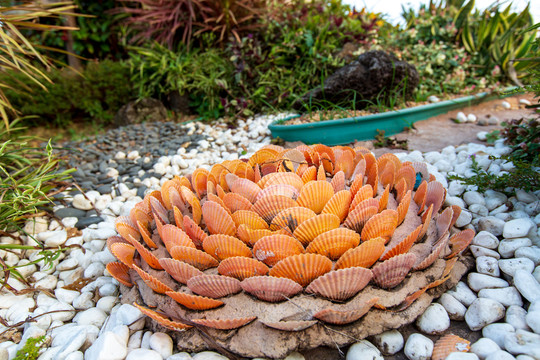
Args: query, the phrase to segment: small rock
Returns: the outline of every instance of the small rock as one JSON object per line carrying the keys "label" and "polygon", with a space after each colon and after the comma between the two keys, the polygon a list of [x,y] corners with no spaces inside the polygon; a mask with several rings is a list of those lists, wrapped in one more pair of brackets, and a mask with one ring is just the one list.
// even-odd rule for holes
{"label": "small rock", "polygon": [[500,272],[498,262],[495,258],[487,256],[481,256],[476,258],[476,269],[478,273],[488,275],[495,277],[500,277]]}
{"label": "small rock", "polygon": [[384,359],[380,352],[373,344],[366,340],[362,340],[353,344],[349,349],[346,356],[346,360],[384,360]]}
{"label": "small rock", "polygon": [[90,308],[94,306],[93,297],[93,293],[89,292],[82,292],[73,302],[73,307],[78,310],[85,310]]}
{"label": "small rock", "polygon": [[511,109],[511,104],[507,101],[502,101],[501,104],[503,108],[509,110],[507,109]]}
{"label": "small rock", "polygon": [[431,103],[436,103],[440,101],[440,100],[437,96],[433,95],[432,95],[430,96],[429,96],[427,100]]}
{"label": "small rock", "polygon": [[478,297],[483,298],[488,298],[497,301],[506,307],[513,305],[522,306],[523,304],[520,294],[515,287],[505,287],[507,288],[487,289],[483,289],[478,292]]}
{"label": "small rock", "polygon": [[483,274],[475,273],[469,273],[468,278],[468,283],[471,289],[477,292],[482,289],[489,288],[498,288],[507,287],[510,285],[505,280],[495,277]]}
{"label": "small rock", "polygon": [[405,356],[410,360],[429,360],[432,354],[434,345],[433,341],[423,335],[416,333],[410,335],[406,342],[404,349]]}
{"label": "small rock", "polygon": [[527,258],[514,258],[512,259],[503,259],[498,261],[499,269],[504,273],[512,277],[513,277],[517,270],[523,270],[532,273],[535,267],[533,261]]}
{"label": "small rock", "polygon": [[443,306],[451,319],[460,321],[464,320],[464,316],[466,312],[467,308],[460,302],[451,295],[445,292],[439,299],[439,303]]}
{"label": "small rock", "polygon": [[469,224],[472,220],[472,213],[467,210],[462,210],[458,218],[455,223],[455,226],[459,228],[461,228]]}
{"label": "small rock", "polygon": [[534,311],[530,309],[526,316],[526,322],[530,329],[537,334],[540,334],[540,310],[536,310]]}
{"label": "small rock", "polygon": [[492,250],[479,246],[472,245],[469,247],[474,257],[477,258],[481,256],[488,256],[496,259],[500,259],[500,254],[496,251]]}
{"label": "small rock", "polygon": [[532,241],[528,238],[515,238],[513,239],[505,239],[500,242],[498,250],[499,254],[504,258],[509,258],[513,257],[516,250],[522,247],[532,246]]}
{"label": "small rock", "polygon": [[477,121],[477,119],[476,115],[475,115],[471,113],[467,115],[467,122],[473,123]]}
{"label": "small rock", "polygon": [[490,354],[486,359],[487,360],[513,360],[516,358],[509,353],[503,350],[499,350]]}
{"label": "small rock", "polygon": [[475,354],[474,353],[462,352],[457,351],[457,352],[450,353],[446,358],[445,360],[479,360],[478,356]]}
{"label": "small rock", "polygon": [[476,354],[479,358],[483,360],[492,353],[500,350],[499,345],[492,340],[488,338],[483,337],[471,345],[471,352]]}
{"label": "small rock", "polygon": [[56,289],[55,290],[55,295],[58,300],[64,303],[71,304],[73,303],[74,299],[78,297],[81,294],[77,291],[64,289],[65,288],[58,288]]}
{"label": "small rock", "polygon": [[467,116],[462,112],[458,112],[456,115],[455,121],[458,123],[463,123],[467,122]]}
{"label": "small rock", "polygon": [[84,210],[89,210],[93,209],[93,205],[90,200],[86,199],[83,194],[77,194],[73,197],[72,206],[77,209]]}
{"label": "small rock", "polygon": [[536,246],[531,246],[529,247],[525,247],[519,248],[515,251],[514,256],[517,258],[527,258],[533,261],[534,265],[537,266],[540,264],[540,248]]}
{"label": "small rock", "polygon": [[164,358],[156,351],[148,349],[135,349],[131,351],[130,351],[125,360],[163,360]]}
{"label": "small rock", "polygon": [[504,345],[505,337],[508,333],[514,333],[515,329],[509,324],[503,323],[494,323],[484,327],[482,330],[482,334],[484,337],[489,338],[498,344],[502,348],[504,349]]}
{"label": "small rock", "polygon": [[222,355],[218,353],[210,351],[204,351],[193,355],[192,359],[195,360],[227,360],[229,359]]}
{"label": "small rock", "polygon": [[538,200],[538,198],[531,192],[526,192],[525,190],[521,189],[516,189],[516,197],[518,201],[525,203],[532,203]]}
{"label": "small rock", "polygon": [[533,221],[528,218],[521,218],[515,219],[507,222],[504,226],[503,232],[503,236],[505,239],[509,239],[525,237],[529,232],[535,225]]}
{"label": "small rock", "polygon": [[463,194],[463,199],[469,206],[475,204],[485,205],[485,200],[482,194],[476,191],[468,191]]}
{"label": "small rock", "polygon": [[87,325],[93,325],[97,327],[101,327],[107,318],[107,314],[102,310],[98,308],[94,307],[78,313],[74,318],[73,321],[80,325],[86,326]]}
{"label": "small rock", "polygon": [[498,218],[494,216],[485,216],[480,219],[478,223],[478,228],[481,232],[485,231],[495,236],[499,236],[502,235],[505,223],[505,221]]}
{"label": "small rock", "polygon": [[530,303],[540,300],[540,285],[531,273],[523,270],[517,270],[513,277],[514,285],[523,297],[527,299]]}
{"label": "small rock", "polygon": [[179,353],[172,355],[165,360],[191,360],[192,358],[190,354],[185,352],[180,352],[182,353]]}
{"label": "small rock", "polygon": [[434,303],[429,306],[421,316],[417,319],[416,323],[419,329],[423,332],[429,334],[438,334],[446,330],[450,325],[450,319],[445,309],[442,305],[437,303]]}
{"label": "small rock", "polygon": [[476,134],[476,138],[481,141],[486,141],[487,139],[488,132],[486,131],[481,131]]}
{"label": "small rock", "polygon": [[476,295],[464,282],[460,281],[456,286],[456,287],[448,291],[447,290],[447,294],[450,294],[464,305],[468,307],[469,306],[477,299]]}
{"label": "small rock", "polygon": [[481,329],[485,326],[494,322],[504,317],[505,313],[505,309],[503,305],[496,301],[491,299],[483,298],[477,298],[471,305],[468,309],[465,315],[465,320],[467,324],[471,330],[476,331]]}
{"label": "small rock", "polygon": [[506,335],[504,343],[506,350],[512,354],[522,354],[530,356],[536,359],[540,358],[540,335],[535,334],[527,331],[522,330],[518,330],[514,333],[510,333]]}
{"label": "small rock", "polygon": [[149,342],[150,348],[154,350],[160,354],[162,358],[166,358],[172,355],[173,349],[173,342],[170,336],[164,333],[158,332],[153,334],[150,338]]}
{"label": "small rock", "polygon": [[116,326],[113,331],[107,331],[100,335],[92,345],[85,351],[85,360],[99,360],[103,359],[112,360],[123,360],[127,354],[127,344],[129,337],[129,331],[128,327],[124,325]]}
{"label": "small rock", "polygon": [[527,311],[520,306],[512,305],[507,308],[505,318],[505,322],[511,325],[516,329],[520,329],[530,331],[530,329],[526,322]]}
{"label": "small rock", "polygon": [[395,330],[391,330],[382,333],[378,335],[374,336],[373,340],[374,342],[384,355],[392,355],[398,352],[403,348],[404,344],[404,339],[402,335],[399,331]]}
{"label": "small rock", "polygon": [[488,249],[497,249],[499,245],[499,241],[496,236],[491,233],[492,232],[485,231],[481,231],[476,234],[476,235],[471,243],[473,245],[481,246]]}
{"label": "small rock", "polygon": [[48,311],[52,313],[50,313],[51,319],[53,321],[62,321],[64,322],[72,319],[75,315],[75,311],[74,307],[68,304],[57,302],[49,307]]}

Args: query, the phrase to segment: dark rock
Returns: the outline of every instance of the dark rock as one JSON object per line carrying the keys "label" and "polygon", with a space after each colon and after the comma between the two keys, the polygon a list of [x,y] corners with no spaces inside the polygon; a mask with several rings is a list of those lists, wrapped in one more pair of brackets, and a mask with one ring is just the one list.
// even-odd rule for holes
{"label": "dark rock", "polygon": [[86,217],[97,216],[98,214],[96,210],[94,209],[87,211],[86,216]]}
{"label": "dark rock", "polygon": [[115,116],[115,125],[118,126],[133,124],[139,124],[146,121],[151,122],[162,121],[167,118],[167,112],[165,106],[158,100],[150,98],[144,98],[138,101],[132,101],[122,107]]}
{"label": "dark rock", "polygon": [[179,91],[174,91],[167,94],[166,99],[166,104],[168,108],[177,113],[188,115],[192,113],[191,112],[189,106],[189,99],[188,95],[181,95]]}
{"label": "dark rock", "polygon": [[146,191],[148,187],[145,185],[140,186],[137,190],[137,196],[138,196],[142,198],[144,198],[145,192]]}
{"label": "dark rock", "polygon": [[101,185],[96,188],[97,191],[101,194],[107,194],[111,192],[112,190],[112,186],[111,184],[107,184],[105,185]]}
{"label": "dark rock", "polygon": [[54,212],[55,216],[61,219],[68,217],[75,217],[80,219],[86,216],[86,211],[69,207],[65,207],[67,208],[62,208],[57,210]]}
{"label": "dark rock", "polygon": [[356,102],[356,109],[362,109],[373,103],[388,105],[390,99],[394,97],[404,97],[410,99],[419,82],[419,76],[414,66],[398,59],[392,54],[388,54],[382,51],[371,51],[360,55],[356,60],[338,70],[326,79],[322,87],[315,88],[294,104],[295,109],[301,109],[304,104],[330,103],[350,106],[352,101]]}
{"label": "dark rock", "polygon": [[80,230],[90,225],[99,223],[104,221],[104,219],[98,216],[93,216],[89,217],[85,217],[80,219],[79,220],[75,225],[76,228]]}

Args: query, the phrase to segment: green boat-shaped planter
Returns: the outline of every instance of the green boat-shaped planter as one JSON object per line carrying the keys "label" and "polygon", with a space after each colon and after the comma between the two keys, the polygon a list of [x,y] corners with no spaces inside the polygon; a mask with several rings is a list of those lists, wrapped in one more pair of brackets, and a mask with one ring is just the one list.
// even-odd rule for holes
{"label": "green boat-shaped planter", "polygon": [[302,116],[295,115],[276,121],[269,125],[273,137],[289,141],[301,141],[307,144],[321,143],[330,146],[347,144],[356,141],[374,139],[377,134],[377,130],[384,130],[386,135],[391,135],[399,133],[416,121],[424,120],[456,109],[473,105],[496,98],[502,98],[513,95],[507,92],[515,88],[506,89],[502,94],[493,92],[489,93],[485,92],[474,95],[398,110],[370,115],[293,125],[282,125],[285,121]]}

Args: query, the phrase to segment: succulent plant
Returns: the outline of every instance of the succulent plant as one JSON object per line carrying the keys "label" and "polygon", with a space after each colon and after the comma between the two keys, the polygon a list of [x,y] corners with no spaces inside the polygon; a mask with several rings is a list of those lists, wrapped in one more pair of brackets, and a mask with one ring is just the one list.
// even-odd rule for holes
{"label": "succulent plant", "polygon": [[[116,226],[119,236],[109,238],[107,245],[119,262],[108,263],[107,269],[122,285],[124,301],[136,300],[141,311],[162,326],[177,331],[185,346],[193,350],[205,347],[197,331],[215,336],[214,341],[243,356],[279,357],[284,353],[271,350],[277,333],[295,339],[289,347],[300,346],[296,340],[303,339],[311,346],[322,345],[316,334],[335,328],[351,336],[334,336],[336,343],[346,343],[356,336],[366,336],[393,326],[389,320],[398,310],[408,321],[417,302],[426,305],[424,300],[416,302],[427,290],[447,282],[458,256],[474,238],[474,230],[458,231],[452,227],[462,210],[456,206],[443,208],[446,191],[441,183],[428,173],[426,163],[401,162],[395,155],[388,153],[376,158],[367,148],[331,147],[319,144],[286,149],[272,145],[266,146],[247,159],[224,161],[208,170],[199,168],[187,177],[176,177],[165,182],[160,191],[151,192],[131,210],[130,216],[117,218]],[[255,347],[249,338],[263,335],[265,341]]]}

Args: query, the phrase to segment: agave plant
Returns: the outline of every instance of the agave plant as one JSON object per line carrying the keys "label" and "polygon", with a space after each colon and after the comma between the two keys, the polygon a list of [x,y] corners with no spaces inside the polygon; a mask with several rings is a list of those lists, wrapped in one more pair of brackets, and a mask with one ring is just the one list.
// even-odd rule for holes
{"label": "agave plant", "polygon": [[[39,31],[60,30],[77,30],[70,26],[47,25],[40,24],[36,19],[47,17],[73,16],[72,11],[75,7],[71,1],[47,4],[30,2],[19,5],[4,7],[0,7],[0,20],[2,24],[0,28],[0,71],[7,73],[14,72],[21,72],[30,78],[38,86],[45,88],[42,82],[51,82],[46,73],[37,66],[36,62],[48,69],[51,61],[45,56],[41,54],[39,50],[52,50],[52,49],[33,44],[22,34],[22,30],[27,29]],[[0,115],[3,121],[3,126],[9,131],[11,119],[17,115],[17,111],[13,107],[3,91],[7,85],[0,83]]]}

